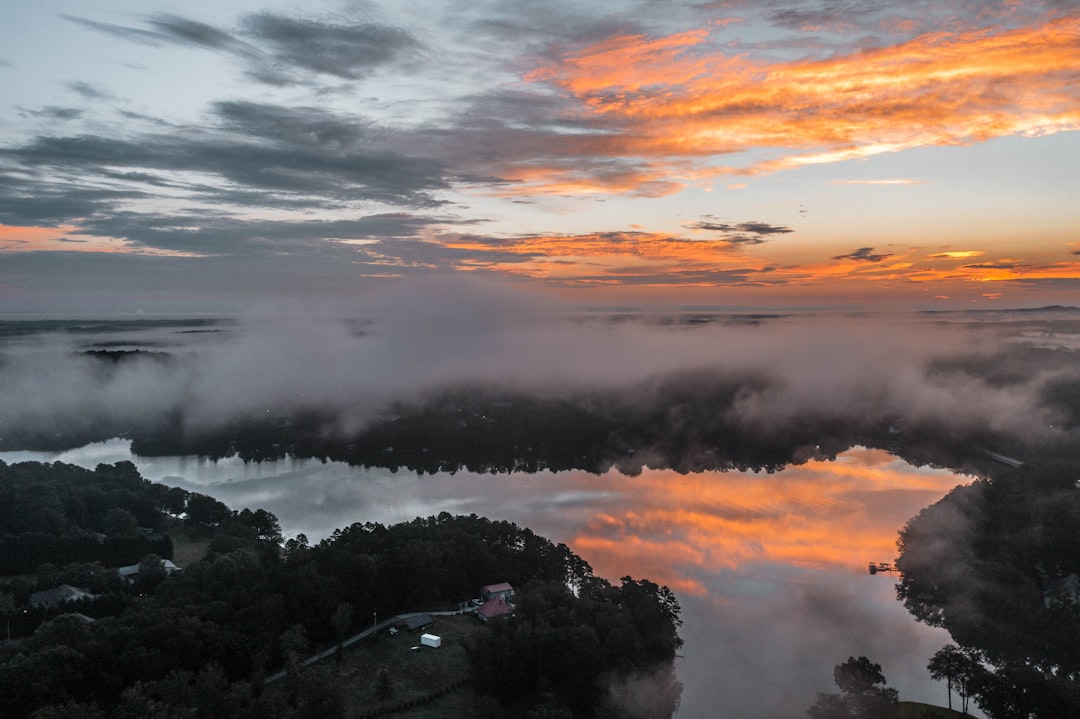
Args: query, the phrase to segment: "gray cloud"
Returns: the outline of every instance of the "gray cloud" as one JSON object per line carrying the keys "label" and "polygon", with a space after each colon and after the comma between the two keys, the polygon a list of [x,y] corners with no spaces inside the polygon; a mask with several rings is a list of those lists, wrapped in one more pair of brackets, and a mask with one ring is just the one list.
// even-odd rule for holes
{"label": "gray cloud", "polygon": [[808,27],[836,30],[852,30],[872,16],[880,14],[885,8],[875,4],[855,0],[851,2],[830,2],[787,6],[772,11],[767,15],[770,22],[785,29],[798,30]]}
{"label": "gray cloud", "polygon": [[39,177],[27,177],[20,167],[2,163],[4,151],[0,150],[0,223],[19,226],[58,226],[71,223],[75,218],[90,217],[100,212],[109,212],[121,202],[148,197],[146,192],[135,187],[117,188],[93,187],[63,178],[44,180]]}
{"label": "gray cloud", "polygon": [[53,106],[46,106],[41,109],[34,111],[25,111],[26,114],[35,117],[47,119],[51,119],[68,120],[77,119],[82,116],[83,111],[77,108]]}
{"label": "gray cloud", "polygon": [[263,78],[279,78],[273,68],[281,65],[330,75],[345,79],[358,79],[379,67],[396,61],[419,48],[419,42],[407,30],[374,23],[348,24],[335,24],[296,19],[270,13],[259,13],[247,17],[243,24],[245,33],[269,48],[272,60],[269,67],[263,69]]}
{"label": "gray cloud", "polygon": [[[115,213],[102,219],[91,218],[83,223],[84,229],[91,234],[125,238],[142,246],[212,255],[245,255],[261,252],[286,252],[293,255],[317,255],[326,251],[338,255],[343,251],[335,245],[342,241],[357,240],[411,238],[427,226],[446,222],[449,218],[426,217],[404,213],[384,213],[347,220],[272,221],[268,220],[255,221],[222,214],[165,215],[144,213]],[[362,248],[350,250],[359,259]]]}
{"label": "gray cloud", "polygon": [[980,263],[963,265],[963,268],[968,269],[1014,269],[1020,266],[1016,263],[998,262],[991,262],[989,263]]}
{"label": "gray cloud", "polygon": [[831,257],[834,260],[849,260],[874,263],[883,261],[893,256],[891,253],[879,253],[875,254],[872,247],[861,247],[849,253]]}
{"label": "gray cloud", "polygon": [[419,41],[407,30],[373,22],[361,23],[328,22],[296,18],[268,12],[245,15],[234,33],[209,24],[170,14],[154,15],[146,21],[150,29],[97,22],[74,16],[64,16],[69,20],[92,30],[131,41],[151,45],[174,44],[232,54],[248,63],[248,75],[254,79],[274,85],[309,82],[312,75],[324,75],[349,80],[361,79],[378,68],[406,59],[421,48]]}
{"label": "gray cloud", "polygon": [[397,239],[390,241],[380,241],[358,248],[356,252],[375,266],[387,264],[397,266],[398,271],[450,271],[470,264],[494,262],[502,264],[526,263],[535,256],[528,253],[510,253],[494,248],[483,250],[448,247],[438,242],[431,242],[414,239]]}
{"label": "gray cloud", "polygon": [[130,41],[154,46],[159,45],[166,41],[167,37],[158,32],[110,23],[104,23],[70,15],[64,14],[63,18],[69,21],[95,31],[114,37]]}
{"label": "gray cloud", "polygon": [[495,91],[469,98],[467,107],[446,120],[426,123],[409,132],[391,138],[392,142],[442,160],[455,169],[455,177],[463,182],[479,182],[491,186],[512,186],[513,182],[506,179],[522,172],[528,176],[538,167],[546,169],[554,177],[580,178],[599,187],[630,187],[633,195],[646,196],[665,194],[681,186],[679,180],[660,177],[644,182],[641,177],[655,175],[647,160],[625,156],[603,118],[588,118],[572,111],[569,98],[541,93]]}
{"label": "gray cloud", "polygon": [[373,147],[353,147],[344,152],[328,150],[322,152],[290,142],[257,142],[261,138],[184,136],[170,135],[146,136],[134,141],[87,135],[71,137],[39,137],[27,145],[0,151],[0,158],[6,157],[28,166],[48,166],[60,169],[76,169],[93,174],[104,173],[107,166],[149,170],[207,172],[244,187],[283,193],[398,203],[419,206],[431,206],[439,203],[426,191],[449,187],[439,163]]}
{"label": "gray cloud", "polygon": [[[113,213],[122,201],[149,194],[151,186],[186,190],[197,207],[199,198],[212,203],[228,201],[241,205],[310,208],[344,207],[357,202],[377,202],[415,207],[433,207],[441,203],[432,192],[451,187],[443,162],[387,149],[381,136],[372,136],[362,118],[339,116],[318,108],[274,106],[250,103],[222,102],[212,108],[219,123],[208,128],[170,128],[169,134],[147,133],[129,140],[95,135],[37,137],[23,144],[0,149],[0,217],[34,219],[37,223],[56,224],[88,216],[105,223],[102,217]],[[218,180],[210,184],[177,179],[177,173],[198,173]],[[99,181],[104,178],[119,181],[106,185]]]}
{"label": "gray cloud", "polygon": [[[456,3],[451,11],[460,16],[459,39],[469,38],[496,45],[524,43],[534,51],[552,57],[563,47],[579,46],[614,36],[642,32],[644,25],[639,17],[646,10],[640,3],[612,0],[602,6],[570,1],[526,2],[496,2]],[[665,3],[668,7],[661,13],[652,15],[653,21],[680,14],[681,8]],[[656,31],[657,25],[653,24],[649,30]]]}
{"label": "gray cloud", "polygon": [[253,54],[255,49],[228,33],[205,23],[171,15],[163,14],[154,17],[148,22],[152,27],[156,28],[160,37],[182,44],[186,44],[218,50],[226,50],[243,54]]}
{"label": "gray cloud", "polygon": [[771,225],[766,223],[753,221],[734,224],[705,220],[683,223],[689,229],[707,231],[719,233],[719,239],[735,245],[758,245],[767,242],[766,238],[772,235],[792,233],[792,229],[787,227]]}
{"label": "gray cloud", "polygon": [[111,94],[104,91],[88,83],[80,81],[67,83],[66,87],[84,98],[88,100],[98,100],[112,98]]}
{"label": "gray cloud", "polygon": [[213,111],[222,121],[224,128],[242,136],[259,138],[287,144],[341,149],[353,147],[367,140],[370,132],[369,124],[360,118],[349,118],[338,116],[315,107],[286,107],[261,103],[230,101],[222,101],[213,104]]}

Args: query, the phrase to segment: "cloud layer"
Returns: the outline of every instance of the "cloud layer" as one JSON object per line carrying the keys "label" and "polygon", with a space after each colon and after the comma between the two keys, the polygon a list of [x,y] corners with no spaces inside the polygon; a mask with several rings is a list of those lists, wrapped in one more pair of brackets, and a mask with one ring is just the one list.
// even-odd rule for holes
{"label": "cloud layer", "polygon": [[[719,318],[691,324],[582,318],[507,286],[455,278],[398,284],[353,306],[317,309],[293,304],[254,307],[237,329],[191,346],[184,335],[162,338],[170,357],[108,364],[79,353],[61,336],[7,345],[0,368],[0,427],[9,437],[85,437],[94,430],[130,431],[178,421],[177,430],[197,434],[234,431],[236,423],[316,413],[324,431],[345,441],[370,423],[404,407],[422,406],[431,396],[465,387],[487,387],[544,398],[564,397],[591,412],[612,413],[614,438],[622,421],[644,436],[627,436],[637,468],[673,442],[691,449],[726,431],[753,439],[766,454],[750,463],[761,467],[775,462],[774,442],[826,442],[829,427],[843,427],[844,437],[883,431],[892,422],[906,422],[913,437],[925,432],[957,441],[984,436],[1029,439],[1055,420],[1041,398],[1047,382],[1068,374],[1068,363],[1048,362],[1059,355],[1017,356],[987,328],[977,331],[903,318],[788,317],[747,323]],[[993,370],[1007,361],[1022,367],[1001,382]],[[128,339],[102,338],[108,348]]]}
{"label": "cloud layer", "polygon": [[[1078,129],[1079,16],[1071,3],[910,3],[902,12],[869,3],[610,3],[602,10],[561,1],[543,5],[423,3],[400,8],[374,3],[301,15],[268,10],[179,14],[40,15],[73,40],[98,46],[104,36],[129,58],[107,72],[88,62],[51,83],[21,83],[8,105],[12,130],[0,146],[0,253],[53,252],[51,259],[15,260],[87,277],[99,265],[76,252],[172,256],[176,272],[157,275],[162,288],[178,275],[237,276],[237,287],[256,287],[265,268],[331,294],[388,277],[436,272],[479,271],[577,288],[765,288],[754,296],[805,300],[802,288],[859,298],[875,292],[930,297],[1066,293],[1078,272],[1065,223],[1028,213],[1009,249],[980,247],[986,262],[958,263],[945,255],[956,244],[982,243],[979,231],[933,220],[883,250],[873,223],[854,239],[843,216],[820,225],[801,197],[747,205],[706,195],[718,181],[742,192],[755,182],[860,159],[938,147],[979,146],[1001,138],[1060,137]],[[819,181],[853,198],[848,207],[879,206],[871,191],[903,205],[952,188],[935,186],[933,167],[921,164],[882,178],[821,175]],[[37,292],[21,266],[0,271],[0,280],[21,309],[33,308]],[[189,63],[210,75],[197,84],[171,75],[173,66]],[[22,79],[27,60],[14,53],[0,70]],[[165,78],[181,84],[166,98],[157,91]],[[36,37],[29,19],[19,37]],[[219,297],[234,289],[219,282]]]}

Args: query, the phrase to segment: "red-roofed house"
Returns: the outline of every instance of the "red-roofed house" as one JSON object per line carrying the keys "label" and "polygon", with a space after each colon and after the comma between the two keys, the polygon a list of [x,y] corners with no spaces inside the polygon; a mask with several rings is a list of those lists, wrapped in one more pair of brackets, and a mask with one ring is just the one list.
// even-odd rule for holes
{"label": "red-roofed house", "polygon": [[486,602],[494,598],[501,598],[508,601],[514,596],[514,590],[510,584],[504,582],[483,587],[481,591],[481,596]]}
{"label": "red-roofed house", "polygon": [[490,620],[499,617],[511,615],[513,612],[513,606],[502,597],[496,597],[489,600],[477,608],[476,613],[480,620],[486,623]]}

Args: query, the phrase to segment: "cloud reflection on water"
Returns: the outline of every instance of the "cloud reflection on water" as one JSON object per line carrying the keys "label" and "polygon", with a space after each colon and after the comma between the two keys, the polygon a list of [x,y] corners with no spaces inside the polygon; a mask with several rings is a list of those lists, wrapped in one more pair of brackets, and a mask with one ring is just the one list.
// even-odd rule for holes
{"label": "cloud reflection on water", "polygon": [[865,654],[881,664],[889,681],[905,699],[941,702],[944,690],[930,682],[924,667],[930,655],[948,640],[944,633],[915,623],[896,601],[890,577],[868,577],[865,563],[894,559],[896,531],[912,516],[964,479],[944,470],[913,467],[883,451],[854,448],[832,461],[813,461],[772,474],[741,472],[687,474],[649,469],[636,476],[577,472],[489,475],[466,472],[422,476],[308,460],[246,465],[233,459],[215,463],[180,457],[132,458],[125,442],[113,441],[58,455],[4,453],[3,460],[62,461],[86,465],[132,459],[147,478],[211,494],[233,507],[260,506],[277,514],[287,535],[305,532],[314,542],[352,521],[392,523],[441,512],[472,513],[514,521],[556,541],[564,542],[590,562],[597,574],[613,580],[628,574],[671,585],[683,603],[685,648],[677,670],[685,685],[679,717],[799,717],[819,692],[832,690],[832,666],[853,655]]}
{"label": "cloud reflection on water", "polygon": [[923,507],[934,502],[958,482],[956,476],[944,470],[917,469],[880,450],[853,449],[831,462],[814,461],[770,475],[738,472],[681,475],[672,471],[646,471],[640,477],[606,476],[602,479],[618,497],[609,511],[602,511],[578,528],[570,543],[598,567],[648,562],[647,573],[685,592],[705,593],[708,578],[720,572],[743,571],[754,565],[774,564],[811,569],[865,571],[866,562],[894,559],[896,530]]}

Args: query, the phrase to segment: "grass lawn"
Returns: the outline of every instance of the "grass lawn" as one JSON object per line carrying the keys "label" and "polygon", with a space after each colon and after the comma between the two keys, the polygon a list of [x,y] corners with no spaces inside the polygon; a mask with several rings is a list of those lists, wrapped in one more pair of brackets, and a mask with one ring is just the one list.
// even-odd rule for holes
{"label": "grass lawn", "polygon": [[[465,638],[474,633],[488,630],[472,616],[437,616],[433,625],[416,632],[401,631],[395,637],[385,630],[348,648],[339,668],[333,657],[328,658],[306,670],[329,672],[347,695],[348,716],[354,716],[366,709],[425,696],[432,692],[469,676],[469,666],[464,644]],[[415,708],[395,712],[392,717],[404,719],[440,719],[472,715],[474,697],[471,688],[464,686]],[[388,703],[376,697],[376,676],[384,669],[390,677],[393,695]],[[429,633],[442,637],[442,647],[434,648],[420,646],[420,633]]]}
{"label": "grass lawn", "polygon": [[202,559],[206,556],[211,539],[192,540],[184,527],[178,525],[170,528],[166,531],[173,543],[173,560],[176,565],[182,568]]}

